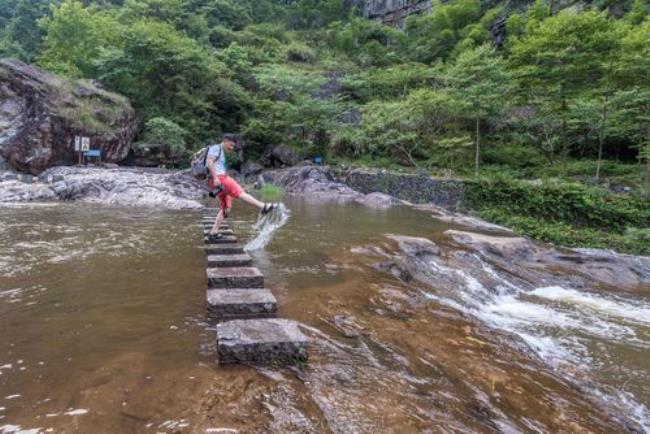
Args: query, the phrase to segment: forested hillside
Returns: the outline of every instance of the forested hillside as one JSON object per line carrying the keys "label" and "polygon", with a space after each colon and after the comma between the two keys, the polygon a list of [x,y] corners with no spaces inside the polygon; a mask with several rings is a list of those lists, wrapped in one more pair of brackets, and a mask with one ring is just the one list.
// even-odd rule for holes
{"label": "forested hillside", "polygon": [[[328,161],[346,161],[392,168],[415,168],[439,175],[523,178],[572,178],[588,184],[599,182],[641,193],[650,187],[650,11],[648,0],[565,2],[539,0],[535,2],[463,0],[433,3],[431,14],[411,16],[401,30],[363,18],[358,7],[364,2],[335,0],[67,0],[0,0],[0,56],[16,57],[65,76],[98,80],[106,89],[129,96],[140,119],[139,142],[162,142],[171,148],[193,150],[222,131],[236,131],[245,135],[248,158],[259,156],[270,146],[288,143],[305,156],[325,155]],[[483,211],[497,221],[515,224],[492,209]],[[644,214],[633,223],[643,226]]]}

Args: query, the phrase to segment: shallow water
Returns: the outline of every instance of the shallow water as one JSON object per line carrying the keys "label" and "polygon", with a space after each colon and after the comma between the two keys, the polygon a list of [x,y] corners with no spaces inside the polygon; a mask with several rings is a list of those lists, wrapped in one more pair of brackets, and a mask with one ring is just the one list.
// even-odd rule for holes
{"label": "shallow water", "polygon": [[[91,432],[95,433],[164,432],[494,432],[575,431],[622,432],[648,423],[646,407],[650,405],[650,297],[642,294],[579,290],[565,286],[528,287],[504,270],[478,257],[473,268],[456,269],[452,260],[421,264],[430,283],[403,282],[373,266],[398,254],[387,233],[425,237],[436,241],[450,258],[457,248],[446,242],[441,232],[450,227],[421,212],[403,207],[375,210],[358,205],[315,204],[295,199],[287,201],[292,216],[264,248],[251,252],[279,302],[279,315],[303,322],[313,342],[308,365],[294,368],[219,367],[215,360],[214,325],[205,319],[205,268],[199,212],[114,208],[75,203],[0,205],[0,432]],[[254,238],[256,215],[237,203],[231,224],[242,241]]]}

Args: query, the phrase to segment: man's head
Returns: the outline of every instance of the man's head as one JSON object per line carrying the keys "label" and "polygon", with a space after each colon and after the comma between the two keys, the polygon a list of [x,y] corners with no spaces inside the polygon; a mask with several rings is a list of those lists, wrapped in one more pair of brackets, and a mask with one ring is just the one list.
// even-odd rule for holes
{"label": "man's head", "polygon": [[222,143],[225,151],[231,152],[236,149],[238,148],[238,140],[235,134],[226,133],[228,134],[224,134],[222,138]]}

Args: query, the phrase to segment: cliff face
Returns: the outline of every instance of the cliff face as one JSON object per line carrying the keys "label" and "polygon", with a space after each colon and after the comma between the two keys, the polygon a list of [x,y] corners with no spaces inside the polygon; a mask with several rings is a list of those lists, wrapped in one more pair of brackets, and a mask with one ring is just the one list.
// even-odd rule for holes
{"label": "cliff face", "polygon": [[126,98],[107,92],[88,82],[76,82],[65,80],[34,67],[15,60],[1,59],[0,64],[0,157],[16,170],[37,174],[52,166],[74,164],[78,156],[74,150],[73,139],[76,134],[90,137],[90,148],[102,150],[102,160],[106,162],[118,162],[126,157],[136,129],[135,113]]}
{"label": "cliff face", "polygon": [[407,17],[414,14],[427,13],[431,10],[432,4],[431,0],[367,0],[362,2],[362,7],[363,15],[368,18],[377,21],[393,26],[402,27]]}

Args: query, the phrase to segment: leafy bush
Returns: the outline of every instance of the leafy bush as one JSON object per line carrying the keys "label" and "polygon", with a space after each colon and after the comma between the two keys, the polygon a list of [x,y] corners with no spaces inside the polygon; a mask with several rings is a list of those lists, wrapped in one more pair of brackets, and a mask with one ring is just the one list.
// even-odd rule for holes
{"label": "leafy bush", "polygon": [[145,123],[145,128],[144,141],[153,144],[159,144],[168,146],[171,149],[184,149],[186,144],[185,139],[187,132],[175,123],[163,117],[156,117],[149,120]]}
{"label": "leafy bush", "polygon": [[508,181],[502,180],[490,181],[467,182],[466,195],[467,204],[471,209],[482,210],[487,208],[504,210],[511,214],[525,216],[532,216],[550,222],[568,224],[578,228],[587,227],[616,232],[621,234],[629,227],[645,227],[650,225],[650,200],[639,197],[624,197],[610,194],[601,189],[587,187],[581,184],[573,183],[547,182],[537,185],[522,181]]}
{"label": "leafy bush", "polygon": [[292,42],[286,49],[287,60],[295,62],[299,62],[310,63],[314,62],[316,56],[314,51],[309,47],[307,45],[296,42]]}
{"label": "leafy bush", "polygon": [[267,201],[272,202],[281,200],[285,193],[282,187],[267,183],[262,186],[258,192],[259,196],[263,201]]}

